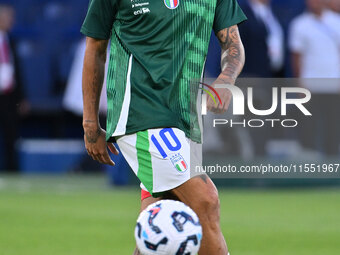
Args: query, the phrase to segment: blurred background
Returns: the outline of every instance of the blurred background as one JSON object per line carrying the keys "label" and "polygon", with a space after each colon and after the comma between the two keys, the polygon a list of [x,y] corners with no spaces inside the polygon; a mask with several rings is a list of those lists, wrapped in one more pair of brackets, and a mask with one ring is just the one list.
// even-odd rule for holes
{"label": "blurred background", "polygon": [[[81,78],[85,41],[80,33],[79,29],[86,14],[88,2],[83,0],[59,1],[26,0],[6,1],[2,0],[0,17],[1,35],[0,96],[1,100],[0,151],[0,169],[4,171],[26,173],[107,172],[112,176],[116,174],[117,184],[128,184],[128,168],[125,161],[120,156],[116,159],[123,170],[117,174],[114,170],[99,165],[86,156],[83,147]],[[239,26],[241,35],[246,51],[246,62],[241,78],[322,78],[326,81],[332,78],[333,82],[320,82],[301,84],[312,92],[313,97],[308,107],[314,117],[301,120],[300,127],[288,131],[277,128],[269,132],[265,128],[244,130],[242,135],[233,130],[215,135],[215,140],[231,148],[224,151],[226,157],[238,157],[243,160],[265,157],[270,159],[275,149],[280,147],[284,150],[308,157],[322,159],[326,157],[339,158],[340,99],[340,0],[238,0],[249,20]],[[206,77],[217,77],[220,72],[220,47],[213,33],[207,60]],[[271,85],[256,82],[254,100],[256,107],[264,109],[271,105]],[[106,96],[103,92],[101,102],[101,122],[105,127]],[[215,142],[207,139],[205,148],[219,149]]]}
{"label": "blurred background", "polygon": [[[84,39],[79,31],[87,10],[88,0],[0,0],[0,254],[113,254],[132,254],[133,244],[132,232],[138,212],[138,182],[122,156],[113,156],[117,166],[112,168],[97,164],[88,157],[84,149],[82,123],[81,74],[84,49]],[[340,0],[238,0],[249,20],[239,26],[246,51],[246,62],[242,78],[316,78],[331,79],[335,82],[302,85],[314,94],[308,106],[314,118],[301,120],[302,125],[287,132],[279,129],[269,132],[265,130],[247,130],[214,133],[206,142],[207,150],[217,151],[219,143],[225,145],[223,157],[227,160],[250,163],[264,159],[273,162],[286,162],[298,159],[339,163],[340,96],[340,42]],[[339,254],[340,220],[338,215],[340,200],[338,189],[340,183],[337,179],[317,180],[223,180],[216,180],[219,187],[238,187],[233,191],[222,189],[221,196],[223,214],[222,227],[230,236],[231,247],[239,254],[333,254]],[[207,60],[206,77],[217,77],[220,72],[220,47],[213,33]],[[255,99],[257,106],[265,108],[271,101],[271,88],[259,83]],[[105,127],[105,93],[101,101],[101,122]]]}

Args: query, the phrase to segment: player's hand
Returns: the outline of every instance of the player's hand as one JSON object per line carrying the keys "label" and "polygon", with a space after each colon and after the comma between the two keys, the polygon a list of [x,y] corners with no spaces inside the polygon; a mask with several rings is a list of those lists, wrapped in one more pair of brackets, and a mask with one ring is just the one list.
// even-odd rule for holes
{"label": "player's hand", "polygon": [[[218,97],[215,93],[211,94],[213,95],[216,102],[215,104],[214,100],[209,96],[207,98],[207,107],[208,111],[209,111],[216,114],[221,114],[225,113],[228,109],[231,101],[232,95],[230,91],[228,89],[224,88],[215,88],[215,89],[221,100],[221,103],[220,101]],[[223,84],[225,83],[218,80],[220,79],[217,79],[212,86],[214,87],[214,84]]]}
{"label": "player's hand", "polygon": [[107,164],[112,166],[116,165],[115,164],[110,157],[108,152],[107,147],[111,150],[110,151],[116,155],[120,154],[119,153],[118,151],[112,143],[107,143],[106,140],[106,132],[101,128],[97,126],[98,127],[89,128],[85,128],[84,131],[84,136],[85,146],[88,153],[93,159],[103,164]]}

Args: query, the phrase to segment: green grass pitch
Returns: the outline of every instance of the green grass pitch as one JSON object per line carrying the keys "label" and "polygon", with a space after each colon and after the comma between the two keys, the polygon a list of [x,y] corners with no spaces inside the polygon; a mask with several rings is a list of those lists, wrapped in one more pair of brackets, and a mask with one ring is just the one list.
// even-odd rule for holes
{"label": "green grass pitch", "polygon": [[[133,231],[139,208],[139,192],[138,188],[116,189],[108,189],[103,177],[70,177],[58,178],[16,177],[0,176],[0,255],[131,255],[134,248]],[[319,190],[244,190],[220,190],[221,206],[221,224],[232,255],[340,255],[340,190],[335,189]]]}

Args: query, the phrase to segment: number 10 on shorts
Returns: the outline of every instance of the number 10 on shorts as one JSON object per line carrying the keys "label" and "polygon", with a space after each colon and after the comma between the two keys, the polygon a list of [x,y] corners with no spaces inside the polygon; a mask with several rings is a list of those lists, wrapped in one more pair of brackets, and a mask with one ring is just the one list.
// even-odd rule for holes
{"label": "number 10 on shorts", "polygon": [[[172,152],[175,152],[180,150],[182,146],[180,141],[173,130],[174,129],[168,128],[164,128],[166,129],[162,129],[159,133],[159,136],[165,145],[168,150]],[[152,135],[151,138],[152,141],[155,146],[160,153],[163,158],[167,158],[168,155],[167,154],[164,149],[159,142],[155,136],[156,135]]]}

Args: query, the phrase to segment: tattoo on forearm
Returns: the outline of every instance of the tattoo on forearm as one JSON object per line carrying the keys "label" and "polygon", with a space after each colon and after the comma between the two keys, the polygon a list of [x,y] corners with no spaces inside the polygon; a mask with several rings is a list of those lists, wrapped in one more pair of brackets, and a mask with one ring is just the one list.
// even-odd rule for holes
{"label": "tattoo on forearm", "polygon": [[97,130],[93,131],[85,131],[85,135],[86,139],[88,142],[89,143],[96,143],[101,133],[101,131],[99,127]]}
{"label": "tattoo on forearm", "polygon": [[222,50],[221,65],[222,71],[221,76],[222,80],[226,82],[230,82],[230,80],[234,82],[240,73],[243,67],[245,61],[244,50],[239,34],[238,28],[235,24],[235,26],[229,27],[217,33],[218,40],[219,39]]}
{"label": "tattoo on forearm", "polygon": [[[82,87],[84,103],[84,116],[89,120],[93,120],[98,116],[94,116],[93,113],[98,113],[99,104],[100,96],[103,84],[105,65],[105,58],[106,48],[103,46],[107,45],[103,43],[102,50],[93,50],[92,48],[88,49],[85,55],[84,63],[83,76],[83,85]],[[84,123],[90,123],[85,121],[84,121]]]}
{"label": "tattoo on forearm", "polygon": [[92,87],[94,98],[93,97],[93,102],[96,106],[99,105],[100,96],[103,82],[103,75],[104,71],[102,66],[98,64],[94,70],[94,73],[92,83]]}
{"label": "tattoo on forearm", "polygon": [[98,121],[94,120],[85,120],[82,122],[87,123],[91,124],[89,123],[93,124],[91,123],[95,123]]}

